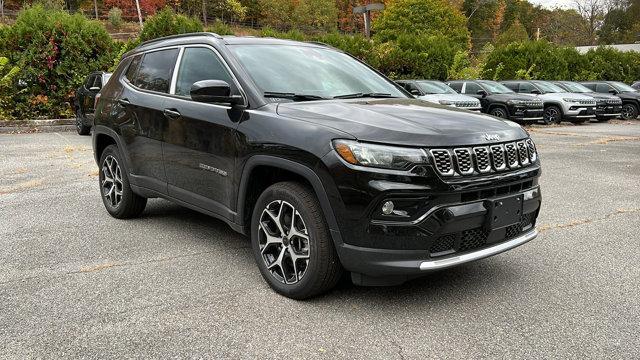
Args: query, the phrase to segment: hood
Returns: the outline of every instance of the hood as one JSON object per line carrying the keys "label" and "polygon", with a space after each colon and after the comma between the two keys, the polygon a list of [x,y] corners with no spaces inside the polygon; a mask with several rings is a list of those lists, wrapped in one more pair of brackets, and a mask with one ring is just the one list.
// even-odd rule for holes
{"label": "hood", "polygon": [[[422,147],[477,145],[520,139],[529,136],[518,124],[489,116],[457,109],[448,106],[438,105],[416,99],[359,99],[355,100],[336,100],[280,103],[277,109],[279,115],[319,124],[337,129],[352,135],[356,139],[363,141]],[[487,140],[496,136],[500,140]]]}
{"label": "hood", "polygon": [[440,100],[457,101],[469,101],[478,102],[477,99],[466,95],[458,94],[429,94],[427,95],[419,96],[418,99],[429,101],[435,103],[439,103]]}
{"label": "hood", "polygon": [[584,93],[584,95],[587,95],[596,99],[605,100],[619,100],[620,98],[614,95],[602,93],[593,92],[591,93]]}

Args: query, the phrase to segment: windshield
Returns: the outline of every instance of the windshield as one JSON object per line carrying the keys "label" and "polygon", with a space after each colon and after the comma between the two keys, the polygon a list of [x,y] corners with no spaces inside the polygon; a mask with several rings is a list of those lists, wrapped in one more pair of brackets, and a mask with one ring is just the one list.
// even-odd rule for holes
{"label": "windshield", "polygon": [[547,82],[535,82],[535,84],[542,92],[547,93],[565,93],[566,91],[560,87],[554,84]]}
{"label": "windshield", "polygon": [[456,94],[455,90],[454,90],[445,84],[435,81],[418,81],[417,83],[422,91],[427,94]]}
{"label": "windshield", "polygon": [[595,92],[581,84],[573,82],[561,82],[562,86],[563,84],[569,92],[578,93],[590,93]]}
{"label": "windshield", "polygon": [[620,82],[612,82],[610,83],[617,91],[622,92],[637,92],[637,90],[630,86],[624,83]]}
{"label": "windshield", "polygon": [[298,95],[297,100],[311,100],[356,94],[365,96],[369,94],[386,95],[393,97],[408,98],[396,86],[363,64],[343,53],[330,49],[307,46],[279,45],[235,45],[230,47],[256,84],[265,95],[281,94]]}
{"label": "windshield", "polygon": [[490,93],[495,94],[514,93],[514,91],[499,83],[494,81],[479,81],[480,84]]}

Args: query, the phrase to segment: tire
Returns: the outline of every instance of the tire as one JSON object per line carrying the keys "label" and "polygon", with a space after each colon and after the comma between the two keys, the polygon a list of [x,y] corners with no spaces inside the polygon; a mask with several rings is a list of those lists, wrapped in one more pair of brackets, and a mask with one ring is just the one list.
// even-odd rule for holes
{"label": "tire", "polygon": [[333,288],[339,280],[343,271],[339,260],[320,205],[314,193],[309,187],[293,182],[281,182],[270,186],[260,195],[253,210],[251,222],[251,243],[257,265],[264,279],[275,292],[290,298],[300,300],[321,294]]}
{"label": "tire", "polygon": [[562,116],[563,118],[562,112],[559,107],[552,105],[553,106],[549,106],[544,109],[543,120],[545,124],[560,124],[562,121]]}
{"label": "tire", "polygon": [[488,113],[491,115],[500,118],[504,118],[505,120],[508,116],[507,117],[507,112],[504,108],[500,107],[495,107]]}
{"label": "tire", "polygon": [[637,118],[639,112],[638,107],[636,104],[630,103],[624,103],[623,106],[621,114],[621,118],[625,120],[632,120]]}
{"label": "tire", "polygon": [[80,135],[89,135],[90,133],[91,127],[89,126],[84,125],[84,121],[79,109],[76,110],[76,115],[75,124],[77,132]]}
{"label": "tire", "polygon": [[99,180],[101,197],[108,213],[115,218],[121,219],[134,218],[138,216],[145,210],[147,199],[136,194],[132,190],[128,179],[128,175],[123,165],[122,158],[116,145],[108,145],[101,155],[100,159]]}

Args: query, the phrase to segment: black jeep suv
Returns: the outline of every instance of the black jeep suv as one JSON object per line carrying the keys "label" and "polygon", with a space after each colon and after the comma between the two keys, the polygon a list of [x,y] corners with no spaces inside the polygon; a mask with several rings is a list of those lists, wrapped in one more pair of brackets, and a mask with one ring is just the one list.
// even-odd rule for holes
{"label": "black jeep suv", "polygon": [[542,101],[530,95],[518,94],[498,82],[486,80],[457,80],[446,83],[459,93],[474,97],[480,100],[482,108],[482,112],[498,117],[508,119],[519,122],[535,122],[543,120],[544,105]]}
{"label": "black jeep suv", "polygon": [[98,71],[90,74],[76,91],[73,104],[73,109],[76,115],[75,123],[77,131],[79,135],[89,135],[94,120],[95,106],[96,99],[104,84],[106,84],[112,73]]}
{"label": "black jeep suv", "polygon": [[593,81],[591,82],[581,82],[584,86],[598,93],[611,94],[619,97],[622,101],[621,118],[625,120],[634,119],[638,118],[640,107],[640,91],[622,82],[610,81]]}
{"label": "black jeep suv", "polygon": [[323,45],[263,38],[222,37],[208,33],[170,37],[148,42],[125,54],[98,101],[93,139],[102,200],[108,212],[117,219],[140,216],[149,197],[161,197],[220,219],[250,238],[257,265],[268,284],[279,293],[301,300],[332,288],[346,269],[355,283],[366,285],[394,284],[436,270],[497,254],[536,238],[535,224],[541,201],[538,179],[541,171],[536,147],[524,130],[515,123],[417,100],[378,72],[342,52]]}

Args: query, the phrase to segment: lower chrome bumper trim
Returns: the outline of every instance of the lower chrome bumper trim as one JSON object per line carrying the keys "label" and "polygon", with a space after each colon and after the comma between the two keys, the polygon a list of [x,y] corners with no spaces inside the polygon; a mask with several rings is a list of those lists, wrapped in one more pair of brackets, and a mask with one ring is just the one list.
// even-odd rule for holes
{"label": "lower chrome bumper trim", "polygon": [[445,259],[425,261],[420,264],[420,270],[433,270],[445,268],[484,258],[501,253],[521,245],[537,237],[538,232],[535,228],[518,237],[496,245],[477,251],[461,255],[444,258]]}

